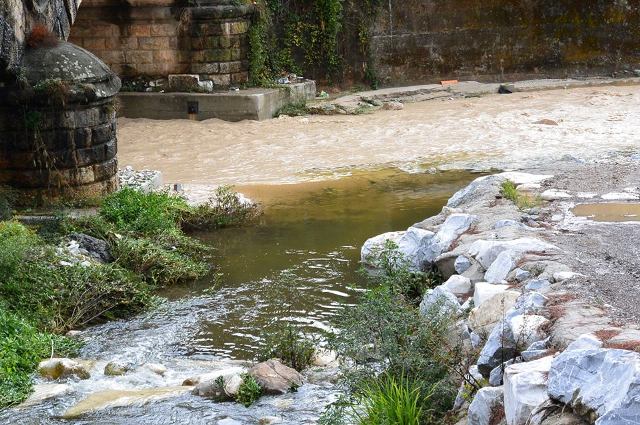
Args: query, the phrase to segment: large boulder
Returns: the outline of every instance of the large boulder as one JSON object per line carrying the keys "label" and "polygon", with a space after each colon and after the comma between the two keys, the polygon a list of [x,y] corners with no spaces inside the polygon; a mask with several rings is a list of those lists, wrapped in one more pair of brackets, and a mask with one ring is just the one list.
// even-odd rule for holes
{"label": "large boulder", "polygon": [[397,246],[397,253],[400,257],[399,262],[406,260],[409,266],[412,270],[419,271],[424,270],[431,263],[432,259],[426,255],[431,240],[434,236],[433,232],[415,227],[411,227],[404,232],[390,232],[379,235],[369,239],[365,242],[361,250],[361,260],[363,263],[373,267],[378,267],[381,257],[385,250],[385,246],[388,240]]}
{"label": "large boulder", "polygon": [[515,256],[521,256],[526,253],[545,253],[557,250],[555,246],[535,238],[520,238],[512,240],[476,240],[469,248],[469,254],[476,258],[485,269],[488,269],[501,253],[508,250]]}
{"label": "large boulder", "polygon": [[421,315],[428,316],[433,314],[440,315],[455,315],[461,313],[461,307],[456,295],[449,291],[443,284],[433,289],[427,290],[419,307]]}
{"label": "large boulder", "polygon": [[527,422],[531,413],[535,408],[548,400],[547,389],[547,379],[553,359],[552,355],[530,362],[512,364],[505,369],[503,377],[504,385],[504,404],[506,420],[508,425],[525,425]]}
{"label": "large boulder", "polygon": [[39,362],[38,369],[39,374],[45,378],[54,380],[62,378],[73,377],[81,379],[88,379],[90,375],[88,367],[84,364],[75,360],[67,358],[53,358]]}
{"label": "large boulder", "polygon": [[566,351],[555,358],[549,371],[548,392],[550,397],[572,407],[578,413],[597,425],[615,425],[640,423],[640,354],[625,350],[599,348],[601,349],[582,349]]}
{"label": "large boulder", "polygon": [[496,425],[504,417],[503,394],[503,387],[483,387],[476,394],[468,409],[468,425]]}
{"label": "large boulder", "polygon": [[504,362],[514,358],[517,352],[516,342],[512,333],[510,327],[506,321],[502,320],[493,329],[480,353],[477,363],[479,372],[486,378],[489,378],[491,371],[496,367],[500,365]]}
{"label": "large boulder", "polygon": [[459,297],[469,294],[472,289],[472,284],[470,279],[466,277],[459,275],[452,275],[443,285],[448,291]]}
{"label": "large boulder", "polygon": [[88,256],[101,263],[108,263],[113,261],[113,257],[110,251],[109,245],[106,241],[81,233],[72,233],[67,237],[71,240],[76,241],[81,249],[85,251]]}
{"label": "large boulder", "polygon": [[500,283],[504,282],[511,271],[515,267],[519,257],[510,250],[505,250],[499,254],[487,270],[485,274],[485,280],[490,283]]}
{"label": "large boulder", "polygon": [[303,384],[303,376],[295,370],[289,367],[284,365],[276,359],[272,359],[267,361],[259,363],[251,368],[248,373],[255,378],[258,383],[263,389],[266,394],[285,394],[290,390],[298,387]]}
{"label": "large boulder", "polygon": [[550,323],[549,320],[542,316],[536,315],[525,315],[522,314],[509,318],[509,325],[519,348],[524,349],[534,343],[542,340],[546,338],[546,333],[543,331],[545,326]]}
{"label": "large boulder", "polygon": [[497,323],[505,317],[506,312],[510,310],[515,304],[517,299],[521,295],[519,291],[507,290],[506,291],[496,294],[488,300],[471,310],[468,319],[469,327],[475,332],[482,335],[489,334]]}
{"label": "large boulder", "polygon": [[475,284],[474,291],[473,299],[474,303],[474,307],[478,307],[492,298],[496,295],[506,291],[510,288],[508,285],[491,284],[486,282],[479,282]]}

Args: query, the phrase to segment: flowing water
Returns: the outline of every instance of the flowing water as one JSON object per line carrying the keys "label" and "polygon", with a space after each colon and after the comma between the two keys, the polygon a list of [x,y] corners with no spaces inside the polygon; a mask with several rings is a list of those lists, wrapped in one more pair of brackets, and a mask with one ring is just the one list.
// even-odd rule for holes
{"label": "flowing water", "polygon": [[[180,391],[179,387],[185,378],[238,364],[253,357],[269,327],[279,321],[292,321],[314,335],[331,328],[332,319],[340,310],[353,303],[367,283],[357,272],[360,247],[367,238],[383,232],[402,229],[438,212],[451,194],[477,176],[467,172],[453,172],[408,174],[394,168],[373,172],[354,172],[348,178],[291,185],[246,186],[236,188],[264,205],[264,214],[255,226],[225,229],[196,236],[217,248],[214,260],[218,268],[210,278],[166,290],[163,295],[168,300],[153,311],[135,318],[94,327],[85,331],[82,357],[94,361],[91,379],[69,383],[65,394],[37,405],[0,413],[0,423],[33,424],[213,424],[228,417],[243,423],[254,424],[263,416],[275,416],[290,424],[315,423],[324,406],[336,399],[337,389],[332,381],[336,371],[314,371],[307,376],[308,382],[295,393],[277,397],[264,397],[252,407],[246,408],[234,403],[217,403]],[[121,377],[105,377],[101,372],[109,360],[122,360],[140,366]],[[71,421],[58,418],[70,407],[86,398],[87,412]],[[151,362],[163,363],[168,369],[164,376],[154,374],[141,365]],[[111,407],[92,412],[96,407]]]}

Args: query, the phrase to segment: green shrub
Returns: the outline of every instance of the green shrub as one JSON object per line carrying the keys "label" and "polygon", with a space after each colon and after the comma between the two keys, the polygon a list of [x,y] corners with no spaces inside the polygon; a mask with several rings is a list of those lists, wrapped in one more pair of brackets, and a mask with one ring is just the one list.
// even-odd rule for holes
{"label": "green shrub", "polygon": [[259,214],[259,209],[255,204],[244,202],[239,198],[237,193],[232,190],[231,186],[221,186],[215,190],[214,197],[206,203],[194,207],[190,207],[181,211],[180,222],[181,227],[186,231],[213,229],[232,226],[241,225],[251,221]]}
{"label": "green shrub", "polygon": [[263,391],[262,388],[253,376],[244,373],[243,377],[243,381],[238,390],[236,401],[242,404],[246,407],[250,406],[261,397]]}
{"label": "green shrub", "polygon": [[159,244],[148,238],[137,239],[128,237],[116,240],[113,246],[112,253],[116,259],[117,264],[142,276],[148,281],[156,285],[165,286],[188,280],[194,280],[206,275],[209,270],[209,265],[205,262],[197,260],[190,256],[182,254],[177,250],[171,250]]}
{"label": "green shrub", "polygon": [[394,241],[387,240],[381,248],[372,252],[368,260],[371,264],[372,263],[380,272],[372,276],[367,275],[372,278],[373,282],[388,288],[395,294],[402,296],[411,304],[418,305],[421,301],[426,290],[433,288],[442,283],[442,276],[435,270],[427,272],[418,272],[411,269],[409,262],[402,253],[398,251],[398,246]]}
{"label": "green shrub", "polygon": [[404,376],[396,377],[392,375],[383,374],[363,387],[358,397],[354,410],[355,422],[360,425],[385,425],[389,424],[404,425],[418,425],[429,423],[428,410],[424,407],[428,405],[433,392],[424,395],[422,391],[422,384],[408,379]]}
{"label": "green shrub", "polygon": [[19,223],[15,222],[0,222],[0,276],[6,278],[12,275],[20,265],[27,259],[30,250],[40,243],[39,239],[35,233]]}
{"label": "green shrub", "polygon": [[282,363],[298,371],[302,371],[310,365],[315,351],[314,344],[297,330],[292,324],[286,324],[268,335],[265,339],[264,346],[257,356],[258,361],[265,361],[274,358],[280,359]]}
{"label": "green shrub", "polygon": [[0,408],[16,404],[24,400],[31,390],[31,376],[40,360],[53,355],[67,356],[73,353],[77,347],[75,343],[63,337],[39,332],[34,326],[9,311],[0,303],[0,360]]}
{"label": "green shrub", "polygon": [[151,192],[147,193],[131,188],[124,188],[119,191],[106,197],[100,209],[100,215],[107,221],[114,224],[119,231],[127,231],[144,235],[150,235],[177,230],[183,212],[189,209],[188,205],[183,199],[160,192]]}
{"label": "green shrub", "polygon": [[529,209],[538,206],[542,203],[542,199],[538,196],[534,197],[530,195],[519,193],[516,186],[511,180],[505,180],[501,185],[501,195],[506,199],[510,200],[516,205],[518,209],[523,210]]}

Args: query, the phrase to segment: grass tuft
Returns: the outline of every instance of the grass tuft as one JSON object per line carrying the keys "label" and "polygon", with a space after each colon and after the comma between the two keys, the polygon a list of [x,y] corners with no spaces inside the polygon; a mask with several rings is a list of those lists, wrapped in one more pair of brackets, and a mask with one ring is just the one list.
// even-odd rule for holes
{"label": "grass tuft", "polygon": [[542,199],[538,196],[534,197],[530,195],[521,193],[517,190],[517,186],[510,180],[507,180],[502,183],[501,188],[501,195],[506,199],[510,200],[516,205],[519,210],[525,210],[536,207],[540,206],[542,203]]}

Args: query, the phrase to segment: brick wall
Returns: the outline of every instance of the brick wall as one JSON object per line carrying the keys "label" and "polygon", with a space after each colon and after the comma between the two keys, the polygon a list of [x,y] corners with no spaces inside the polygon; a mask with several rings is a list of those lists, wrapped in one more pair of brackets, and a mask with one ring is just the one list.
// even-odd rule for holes
{"label": "brick wall", "polygon": [[192,7],[183,8],[164,6],[128,6],[95,0],[84,0],[69,40],[95,54],[120,75],[126,77],[146,76],[155,77],[165,77],[170,74],[198,74],[201,78],[222,86],[246,82],[248,78],[248,41],[247,37],[251,16],[249,7],[241,9],[236,13],[229,13],[228,8],[223,15],[211,9]]}

